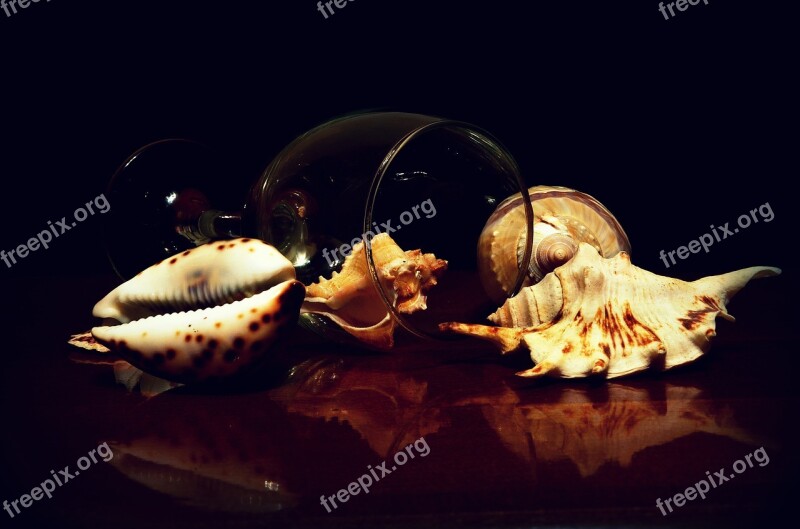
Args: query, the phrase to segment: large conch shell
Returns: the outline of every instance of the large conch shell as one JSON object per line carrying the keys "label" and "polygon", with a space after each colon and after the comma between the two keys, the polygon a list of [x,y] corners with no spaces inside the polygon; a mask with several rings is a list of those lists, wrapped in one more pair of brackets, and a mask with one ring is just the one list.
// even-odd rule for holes
{"label": "large conch shell", "polygon": [[779,268],[753,267],[721,275],[707,277],[690,283],[657,275],[632,265],[628,253],[622,252],[613,258],[605,259],[589,244],[581,243],[574,258],[546,276],[539,284],[525,288],[488,318],[501,327],[452,323],[440,324],[442,330],[470,335],[493,341],[505,354],[523,348],[529,349],[536,367],[516,374],[526,377],[552,376],[568,378],[598,375],[613,378],[652,368],[664,370],[696,360],[706,351],[715,332],[715,319],[718,315],[733,322],[726,309],[727,301],[753,278],[772,276],[780,273]]}
{"label": "large conch shell", "polygon": [[[543,186],[533,186],[528,191],[533,207],[534,219],[532,252],[526,279],[522,286],[528,286],[539,281],[547,274],[573,257],[581,242],[591,244],[603,257],[612,257],[621,251],[630,253],[631,247],[627,236],[616,218],[598,201],[590,195],[565,187]],[[522,262],[527,241],[526,218],[521,195],[517,194],[501,202],[487,222],[479,238],[478,251],[478,262],[481,281],[487,293],[495,302],[500,303],[506,299],[515,285],[520,269],[524,266]]]}
{"label": "large conch shell", "polygon": [[[318,282],[307,287],[306,298],[300,312],[326,316],[348,333],[367,345],[380,349],[390,349],[394,343],[394,331],[397,323],[382,299],[373,282],[368,266],[363,240],[354,246],[351,254],[346,258],[341,271],[334,273],[330,280],[321,277]],[[447,262],[437,258],[432,254],[424,254],[419,250],[403,251],[388,234],[380,233],[371,240],[372,255],[383,291],[390,296],[393,306],[403,315],[426,309],[427,292],[437,284],[437,280],[446,270]]]}
{"label": "large conch shell", "polygon": [[259,240],[245,238],[211,243],[181,253],[150,267],[112,291],[94,306],[93,314],[97,317],[113,320],[119,325],[108,325],[92,328],[92,335],[101,344],[116,352],[134,366],[154,376],[182,383],[229,376],[259,362],[278,336],[296,322],[305,291],[304,285],[296,280],[293,265],[274,248]]}

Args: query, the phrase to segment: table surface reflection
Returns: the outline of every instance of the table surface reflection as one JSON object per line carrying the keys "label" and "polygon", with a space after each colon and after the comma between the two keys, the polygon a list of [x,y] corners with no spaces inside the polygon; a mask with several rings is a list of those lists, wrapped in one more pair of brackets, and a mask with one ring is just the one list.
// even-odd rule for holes
{"label": "table surface reflection", "polygon": [[[233,389],[181,387],[150,397],[115,384],[111,357],[103,360],[67,347],[65,338],[92,323],[86,310],[114,279],[76,281],[67,287],[73,307],[9,362],[3,373],[5,499],[15,499],[104,441],[115,455],[108,463],[98,463],[15,517],[13,525],[58,519],[62,527],[257,527],[456,526],[529,527],[539,525],[615,526],[668,525],[708,527],[745,525],[789,510],[794,486],[797,390],[785,360],[793,354],[789,332],[755,308],[776,294],[770,288],[756,289],[731,307],[740,323],[724,326],[712,353],[691,366],[671,372],[609,381],[524,381],[513,374],[528,366],[524,357],[499,358],[486,348],[458,342],[402,348],[389,354],[368,353],[324,342],[298,329],[280,353],[286,367],[269,380]],[[759,448],[770,460],[753,466],[664,517],[655,500],[669,498],[723,467],[729,475],[733,464]],[[328,513],[319,497],[331,497],[384,462],[391,471]],[[54,286],[46,281],[24,285],[32,310],[36,294]],[[19,321],[19,336],[37,332],[37,321]],[[393,458],[398,451],[416,455],[398,466]],[[426,454],[406,448],[414,442],[429,449]]]}

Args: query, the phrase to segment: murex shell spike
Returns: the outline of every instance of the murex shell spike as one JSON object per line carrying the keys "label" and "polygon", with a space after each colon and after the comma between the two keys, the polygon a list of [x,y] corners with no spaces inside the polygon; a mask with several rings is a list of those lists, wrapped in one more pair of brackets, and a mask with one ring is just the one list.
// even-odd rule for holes
{"label": "murex shell spike", "polygon": [[[532,201],[534,216],[534,232],[532,254],[524,287],[536,283],[554,269],[570,260],[577,251],[580,242],[591,244],[603,257],[611,257],[622,251],[630,253],[630,245],[627,236],[616,218],[598,201],[589,195],[569,188],[549,186],[535,186],[527,190]],[[479,266],[482,283],[490,297],[499,303],[505,300],[513,287],[522,263],[526,241],[526,221],[521,195],[517,194],[501,202],[485,225],[479,240]]]}
{"label": "murex shell spike", "polygon": [[[320,278],[318,282],[308,286],[301,313],[325,316],[362,343],[374,348],[384,350],[392,348],[394,344],[394,332],[398,323],[385,305],[370,274],[363,240],[354,246],[351,254],[346,258],[341,271],[335,272],[330,279]],[[436,284],[447,268],[447,262],[430,253],[425,254],[418,250],[403,251],[388,234],[382,233],[371,239],[372,256],[381,287],[389,296],[394,307],[402,314],[408,314],[427,309],[427,294]]]}
{"label": "murex shell spike", "polygon": [[441,324],[441,330],[474,336],[491,341],[505,353],[527,348],[536,367],[516,374],[526,377],[552,376],[568,378],[596,375],[612,378],[648,369],[666,370],[695,360],[707,351],[711,339],[716,335],[715,320],[717,316],[733,321],[726,307],[731,298],[752,279],[779,275],[780,269],[758,266],[688,282],[658,275],[632,265],[627,252],[621,252],[612,258],[603,258],[594,246],[581,242],[577,252],[572,259],[549,274],[539,283],[524,289],[488,318],[500,327],[455,323]]}

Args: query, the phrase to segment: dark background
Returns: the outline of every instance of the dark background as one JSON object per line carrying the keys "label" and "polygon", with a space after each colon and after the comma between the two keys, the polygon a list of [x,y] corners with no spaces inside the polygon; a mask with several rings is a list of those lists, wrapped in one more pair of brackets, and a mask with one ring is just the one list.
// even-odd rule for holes
{"label": "dark background", "polygon": [[[638,265],[662,270],[657,251],[673,249],[763,203],[771,202],[776,220],[755,226],[681,263],[673,272],[686,278],[752,264],[784,265],[793,203],[780,182],[792,175],[793,88],[792,19],[777,2],[717,2],[695,6],[666,22],[653,2],[550,2],[521,7],[509,2],[385,2],[358,0],[325,21],[311,0],[272,2],[259,8],[244,2],[82,2],[55,0],[33,5],[10,18],[1,17],[3,96],[0,106],[0,173],[6,183],[4,207],[8,226],[0,235],[0,248],[11,249],[102,192],[117,166],[140,146],[166,137],[189,137],[219,149],[231,164],[231,176],[250,181],[295,136],[332,117],[359,110],[382,109],[429,113],[475,123],[497,135],[515,155],[529,184],[569,185],[593,194],[615,213],[631,238]],[[102,217],[96,216],[2,274],[3,278],[38,273],[91,273],[107,271],[107,264],[97,255],[96,236]]]}
{"label": "dark background", "polygon": [[[278,151],[300,133],[335,116],[361,110],[379,109],[429,113],[473,123],[495,134],[517,158],[528,184],[568,185],[594,195],[616,215],[631,239],[635,265],[685,279],[761,264],[783,267],[784,275],[776,280],[774,303],[761,308],[785,337],[794,326],[796,214],[797,83],[796,19],[787,2],[710,0],[664,21],[655,1],[528,2],[404,1],[355,0],[326,21],[311,0],[200,2],[161,2],[53,0],[32,5],[9,18],[0,11],[0,176],[4,184],[0,248],[8,251],[103,192],[116,167],[139,146],[167,137],[188,137],[218,148],[230,165],[229,177],[245,183],[256,177]],[[23,355],[70,303],[57,288],[44,299],[29,299],[27,287],[47,275],[69,281],[111,274],[100,241],[102,216],[96,215],[9,269],[0,262],[0,285],[3,295],[3,334],[12,338],[5,355]],[[673,250],[704,233],[769,201],[775,220],[756,224],[665,271],[657,252]],[[70,308],[76,326],[90,326],[89,305]],[[31,373],[19,373],[30,378],[33,393],[47,392]],[[18,497],[26,487],[11,483],[7,497]],[[10,358],[4,367],[12,377],[18,365]],[[3,425],[3,436],[15,436],[14,424]],[[788,355],[785,363],[769,369],[795,369]],[[770,371],[753,360],[761,377]]]}

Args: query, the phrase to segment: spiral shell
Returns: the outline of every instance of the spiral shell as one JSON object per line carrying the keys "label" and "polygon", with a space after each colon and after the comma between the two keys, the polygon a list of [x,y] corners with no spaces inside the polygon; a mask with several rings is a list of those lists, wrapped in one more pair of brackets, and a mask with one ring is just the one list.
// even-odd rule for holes
{"label": "spiral shell", "polygon": [[[627,236],[616,218],[598,201],[590,195],[566,187],[546,186],[534,186],[528,190],[532,203],[534,215],[534,232],[532,252],[524,287],[538,282],[548,273],[570,260],[576,254],[580,242],[590,243],[604,258],[612,257],[621,251],[630,252],[630,244]],[[521,267],[526,244],[526,219],[521,195],[514,195],[501,202],[486,224],[480,236],[478,247],[478,263],[482,283],[488,295],[499,304],[511,294]]]}
{"label": "spiral shell", "polygon": [[572,259],[549,274],[540,282],[524,289],[487,318],[500,327],[457,323],[440,323],[440,330],[473,336],[492,342],[504,353],[526,349],[531,355],[536,367],[516,374],[525,377],[552,376],[566,378],[597,376],[613,378],[651,369],[665,370],[694,361],[707,351],[716,332],[715,324],[717,316],[733,321],[726,308],[730,299],[752,279],[779,275],[781,270],[773,267],[758,266],[688,282],[658,275],[632,265],[627,252],[621,252],[612,258],[604,258],[589,243],[580,243],[578,251]]}

